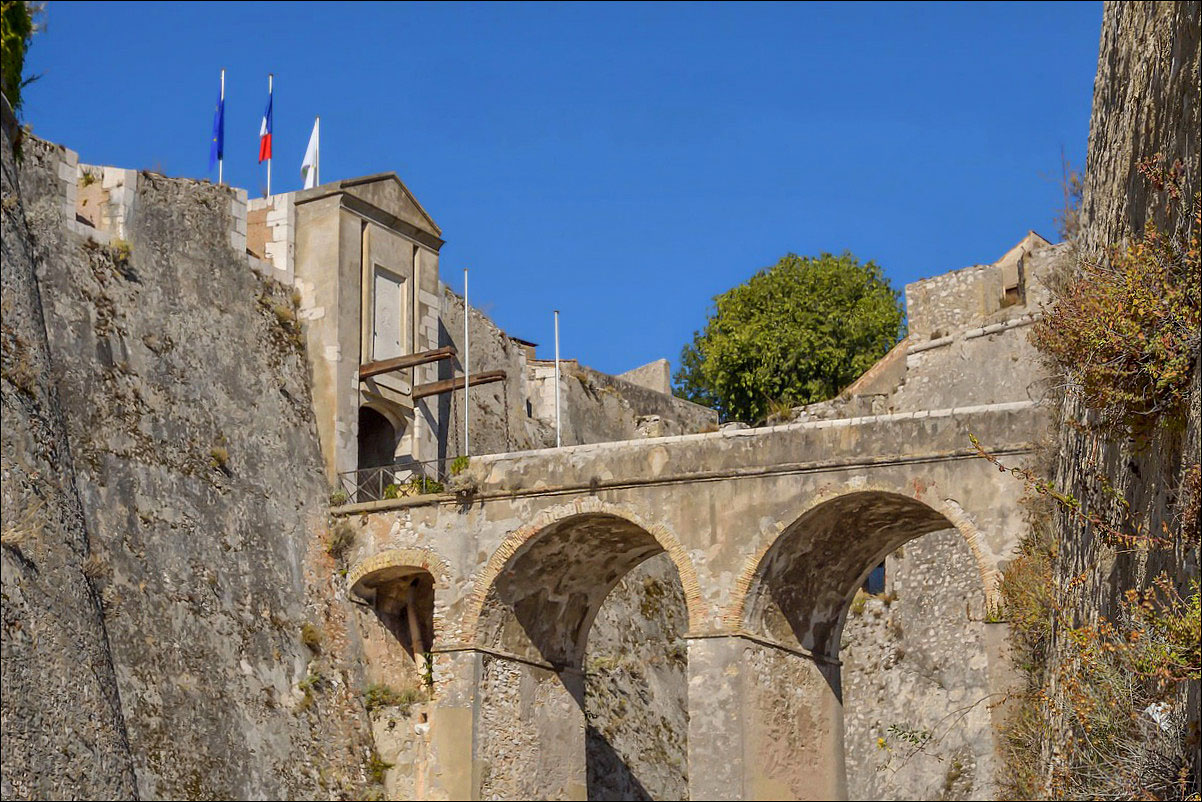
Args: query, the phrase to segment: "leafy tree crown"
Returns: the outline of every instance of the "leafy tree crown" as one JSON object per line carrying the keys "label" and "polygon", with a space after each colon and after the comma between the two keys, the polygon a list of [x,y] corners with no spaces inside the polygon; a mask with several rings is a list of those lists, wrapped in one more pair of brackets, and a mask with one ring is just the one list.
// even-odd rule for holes
{"label": "leafy tree crown", "polygon": [[772,408],[812,403],[832,398],[881,358],[903,335],[904,316],[899,293],[892,289],[881,269],[873,262],[860,263],[851,253],[836,256],[825,253],[813,258],[788,254],[771,267],[758,272],[746,282],[715,297],[705,325],[681,351],[681,365],[674,377],[678,395],[718,410],[724,420],[760,421]]}

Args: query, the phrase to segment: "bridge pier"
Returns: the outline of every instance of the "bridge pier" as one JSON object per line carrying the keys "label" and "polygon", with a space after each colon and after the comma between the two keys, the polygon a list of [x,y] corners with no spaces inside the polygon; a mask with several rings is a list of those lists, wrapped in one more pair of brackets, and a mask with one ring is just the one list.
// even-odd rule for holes
{"label": "bridge pier", "polygon": [[481,655],[474,650],[444,651],[433,655],[433,672],[437,687],[436,701],[429,707],[429,751],[424,783],[420,777],[416,797],[426,799],[479,799],[479,765],[475,755],[475,719],[477,686],[480,673]]}
{"label": "bridge pier", "polygon": [[824,799],[847,798],[843,749],[843,725],[837,664],[738,634],[689,638],[689,786],[691,799],[737,800]]}
{"label": "bridge pier", "polygon": [[476,693],[475,740],[476,792],[471,799],[523,799],[542,798],[576,800],[587,800],[586,734],[584,708],[584,673],[577,669],[560,667],[485,651],[479,654],[479,680]]}

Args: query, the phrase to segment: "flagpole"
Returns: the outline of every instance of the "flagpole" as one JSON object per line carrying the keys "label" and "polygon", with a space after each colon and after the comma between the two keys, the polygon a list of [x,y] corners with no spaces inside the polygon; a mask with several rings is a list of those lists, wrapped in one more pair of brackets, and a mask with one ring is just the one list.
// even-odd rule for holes
{"label": "flagpole", "polygon": [[[272,159],[270,154],[267,160],[267,196],[271,197],[271,173]],[[269,105],[273,105],[273,74],[269,73]],[[271,135],[274,133],[270,131],[267,134]]]}
{"label": "flagpole", "polygon": [[559,332],[559,311],[555,309],[554,314],[555,363],[555,408],[556,430],[556,448],[562,446],[561,435],[560,392],[560,355]]}
{"label": "flagpole", "polygon": [[319,114],[316,118],[316,125],[318,133],[317,144],[315,156],[315,185],[320,185],[320,117]]}
{"label": "flagpole", "polygon": [[[225,69],[221,68],[221,80],[220,99],[219,116],[223,113],[224,96],[225,88]],[[218,157],[218,165],[219,169],[218,182],[220,186],[223,182],[223,148],[219,146]],[[223,120],[220,120],[219,124],[223,125]]]}
{"label": "flagpole", "polygon": [[469,395],[470,373],[470,357],[469,336],[470,308],[468,304],[468,269],[464,268],[464,379],[464,448],[463,455],[470,456],[469,435]]}

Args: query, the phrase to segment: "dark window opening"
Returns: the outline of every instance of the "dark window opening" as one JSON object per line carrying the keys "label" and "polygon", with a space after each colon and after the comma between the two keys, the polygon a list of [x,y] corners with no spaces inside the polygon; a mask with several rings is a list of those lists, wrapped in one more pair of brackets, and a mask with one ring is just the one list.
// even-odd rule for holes
{"label": "dark window opening", "polygon": [[864,581],[863,588],[867,593],[874,595],[884,594],[886,577],[885,568],[885,563],[883,562],[872,570]]}
{"label": "dark window opening", "polygon": [[362,470],[368,468],[393,464],[396,439],[396,432],[386,417],[367,407],[361,407],[359,411],[358,444],[358,468]]}

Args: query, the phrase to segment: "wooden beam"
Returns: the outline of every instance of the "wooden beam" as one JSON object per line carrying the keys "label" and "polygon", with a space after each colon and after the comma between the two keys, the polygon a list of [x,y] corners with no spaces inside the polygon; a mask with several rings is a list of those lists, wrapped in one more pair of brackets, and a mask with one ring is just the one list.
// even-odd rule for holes
{"label": "wooden beam", "polygon": [[[412,395],[413,400],[432,395],[464,389],[464,377],[460,376],[455,378],[421,385],[413,388]],[[504,380],[507,374],[503,369],[472,374],[470,378],[470,385],[475,386]]]}
{"label": "wooden beam", "polygon": [[454,346],[446,346],[441,348],[384,360],[369,362],[361,365],[359,369],[359,376],[360,380],[385,373],[454,357],[456,353]]}

